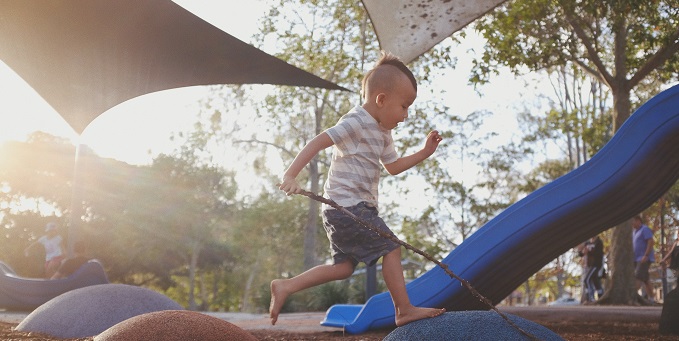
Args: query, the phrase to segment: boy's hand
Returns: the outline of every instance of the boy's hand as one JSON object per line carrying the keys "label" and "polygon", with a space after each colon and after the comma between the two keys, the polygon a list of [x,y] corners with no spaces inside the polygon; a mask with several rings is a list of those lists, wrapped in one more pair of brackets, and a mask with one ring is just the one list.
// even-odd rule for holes
{"label": "boy's hand", "polygon": [[425,144],[424,149],[428,154],[429,155],[433,154],[436,150],[439,144],[442,140],[442,138],[437,130],[432,130],[427,136]]}
{"label": "boy's hand", "polygon": [[282,182],[283,183],[279,184],[279,189],[285,192],[289,196],[293,194],[297,194],[302,192],[302,189],[298,183],[295,178],[289,177],[284,177]]}

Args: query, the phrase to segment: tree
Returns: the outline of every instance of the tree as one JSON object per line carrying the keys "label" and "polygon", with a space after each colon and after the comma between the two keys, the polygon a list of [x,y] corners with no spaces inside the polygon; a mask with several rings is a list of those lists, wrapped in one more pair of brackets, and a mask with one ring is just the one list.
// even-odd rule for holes
{"label": "tree", "polygon": [[[439,146],[436,157],[427,160],[417,167],[417,176],[422,178],[429,189],[427,197],[434,198],[419,219],[419,230],[427,231],[427,239],[433,239],[436,244],[444,243],[443,248],[449,250],[463,241],[501,210],[517,198],[499,192],[501,188],[508,188],[507,183],[514,175],[511,165],[522,158],[523,153],[518,153],[513,144],[503,146],[500,152],[494,153],[484,147],[496,134],[481,129],[485,119],[493,114],[489,112],[478,111],[470,113],[465,117],[439,115],[439,120],[446,124],[438,125],[445,129],[442,133],[447,142]],[[419,124],[415,123],[408,129],[413,133],[408,137],[404,137],[404,143],[411,143],[421,135],[416,133]],[[470,184],[470,175],[476,175],[476,180]],[[404,189],[403,193],[408,195],[408,190]],[[425,127],[418,131],[427,131]],[[417,121],[427,122],[427,119]],[[418,114],[424,110],[420,109]]]}
{"label": "tree", "polygon": [[[151,166],[134,166],[112,159],[101,158],[85,147],[80,154],[83,193],[80,197],[82,227],[77,237],[88,244],[88,255],[101,260],[111,281],[148,286],[164,290],[176,285],[179,289],[189,287],[186,298],[189,308],[197,308],[194,283],[199,283],[201,307],[208,306],[215,297],[206,294],[205,278],[216,280],[231,257],[227,244],[228,236],[222,233],[228,226],[236,207],[235,197],[237,188],[232,173],[214,165],[206,152],[212,136],[217,135],[198,121],[175,156],[159,155]],[[2,258],[15,268],[20,275],[40,278],[44,260],[23,257],[23,248],[42,234],[47,221],[56,221],[63,227],[71,206],[74,146],[65,140],[42,133],[35,133],[25,142],[8,142],[0,147],[0,187],[0,221],[5,231],[4,238],[0,238]],[[178,277],[182,282],[186,278],[186,286],[173,283]]]}
{"label": "tree", "polygon": [[[364,43],[375,39],[365,39],[367,17],[360,4],[353,1],[320,1],[298,0],[293,3],[282,1],[273,5],[268,15],[262,21],[261,32],[255,37],[260,44],[270,40],[276,41],[277,57],[302,67],[306,70],[338,84],[359,84],[364,57],[360,54],[376,50],[376,46]],[[267,145],[278,149],[284,164],[289,164],[298,151],[311,139],[331,125],[355,103],[358,95],[354,93],[311,88],[277,87],[263,101],[254,104],[259,116],[263,117],[267,127],[266,134],[257,134],[246,141],[256,145]],[[318,252],[322,248],[318,245],[320,204],[308,198],[308,214],[304,227],[304,270],[319,264]],[[326,153],[321,153],[308,164],[306,174],[300,174],[299,181],[313,193],[320,194],[327,162]]]}
{"label": "tree", "polygon": [[66,139],[57,137],[41,132],[35,132],[29,136],[26,142],[8,141],[3,147],[3,156],[0,162],[0,174],[3,184],[8,189],[2,193],[5,200],[9,200],[11,205],[20,205],[22,200],[34,200],[35,207],[49,207],[58,215],[64,214],[68,210],[70,199],[70,188],[69,184],[72,178],[75,149]]}
{"label": "tree", "polygon": [[[258,131],[242,139],[240,143],[247,143],[252,146],[265,146],[277,149],[284,165],[288,165],[303,146],[315,136],[336,123],[340,116],[349,111],[352,106],[361,104],[359,89],[364,72],[377,60],[379,53],[376,37],[370,28],[367,14],[360,2],[343,0],[327,1],[297,0],[292,3],[285,1],[276,2],[262,22],[259,34],[254,37],[256,42],[275,52],[276,56],[315,74],[344,86],[354,92],[344,92],[310,88],[274,87],[262,101],[258,96],[252,103],[258,115]],[[304,231],[304,269],[317,265],[324,257],[318,257],[328,250],[324,243],[320,246],[317,240],[322,235],[320,225],[320,203],[307,199],[309,209],[306,222],[302,227]],[[326,150],[312,160],[297,180],[312,193],[320,194],[329,162],[329,156]],[[264,44],[275,42],[274,46]]]}
{"label": "tree", "polygon": [[[632,99],[644,100],[668,82],[676,78],[679,64],[679,26],[676,21],[679,16],[679,2],[675,0],[655,1],[628,0],[624,1],[594,1],[543,0],[537,1],[520,0],[506,3],[478,22],[476,27],[488,42],[481,58],[476,60],[471,80],[477,84],[482,84],[501,67],[507,67],[518,74],[527,70],[534,71],[565,65],[570,62],[577,66],[590,76],[605,85],[611,92],[613,102],[612,119],[614,133],[632,113]],[[632,280],[631,226],[627,221],[619,225],[613,231],[610,254],[613,261],[608,289],[605,298],[608,303],[621,304],[635,304],[636,296]]]}
{"label": "tree", "polygon": [[298,255],[303,245],[303,230],[297,229],[290,231],[289,226],[298,226],[304,223],[307,218],[306,200],[301,197],[288,198],[282,193],[263,193],[249,203],[245,203],[236,216],[235,220],[228,231],[230,237],[228,243],[233,252],[235,259],[232,276],[240,280],[232,282],[232,286],[239,288],[238,296],[242,303],[240,307],[241,311],[260,311],[268,309],[269,297],[262,299],[264,306],[260,306],[257,298],[260,294],[259,288],[265,288],[265,294],[269,295],[269,284],[271,279],[282,275],[287,276],[296,274],[296,269],[302,268],[302,261]]}
{"label": "tree", "polygon": [[[0,248],[3,261],[7,262],[20,275],[31,277],[43,277],[44,254],[40,256],[40,252],[30,253],[28,258],[24,256],[23,249],[33,241],[43,235],[45,224],[49,221],[57,222],[60,227],[59,232],[66,238],[65,222],[70,210],[71,187],[75,149],[66,139],[53,136],[43,132],[35,132],[28,136],[26,142],[10,141],[3,143],[0,148],[0,218],[4,233]],[[88,149],[83,153],[91,153]]]}
{"label": "tree", "polygon": [[557,102],[538,127],[538,131],[546,137],[556,138],[563,137],[565,143],[558,143],[565,151],[572,169],[580,166],[599,150],[611,137],[609,94],[605,87],[597,80],[588,76],[574,64],[569,62],[564,66],[559,66],[549,72],[550,80],[557,98]]}
{"label": "tree", "polygon": [[[553,181],[570,171],[573,167],[570,161],[566,160],[545,160],[527,174],[521,176],[514,186],[520,193],[530,193],[535,191],[547,184]],[[550,292],[554,298],[561,298],[565,293],[566,286],[573,286],[573,276],[571,272],[572,267],[571,264],[577,263],[573,253],[569,252],[558,257],[552,262],[548,264],[537,274],[533,276],[527,282],[531,281],[540,285],[544,284],[543,282],[554,278],[555,282],[555,287],[550,287]],[[524,288],[530,288],[531,284],[526,284]]]}
{"label": "tree", "polygon": [[[172,206],[156,207],[160,210],[155,216],[155,222],[160,224],[157,228],[164,231],[164,237],[174,240],[172,244],[180,246],[168,252],[179,252],[179,257],[183,258],[188,269],[189,288],[188,293],[189,309],[196,310],[194,288],[201,255],[205,258],[206,251],[216,251],[221,249],[218,244],[214,243],[215,239],[232,221],[232,215],[236,210],[236,199],[237,187],[233,171],[227,171],[216,163],[210,152],[213,140],[220,134],[221,130],[219,113],[211,113],[205,121],[200,119],[193,125],[193,130],[180,134],[184,141],[172,155],[161,155],[154,159],[151,169],[155,171],[163,186],[156,190],[164,192],[164,203],[172,202]],[[219,263],[219,259],[212,262]]]}

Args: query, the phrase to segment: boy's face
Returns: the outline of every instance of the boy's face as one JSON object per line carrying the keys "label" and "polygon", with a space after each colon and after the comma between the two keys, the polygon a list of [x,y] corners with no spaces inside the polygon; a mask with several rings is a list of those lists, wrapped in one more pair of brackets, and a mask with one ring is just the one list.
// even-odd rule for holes
{"label": "boy's face", "polygon": [[391,91],[379,94],[378,103],[380,105],[379,122],[382,127],[390,130],[395,128],[399,123],[404,122],[408,115],[408,109],[414,101],[417,95],[416,91],[406,76],[404,74],[400,82],[394,86]]}

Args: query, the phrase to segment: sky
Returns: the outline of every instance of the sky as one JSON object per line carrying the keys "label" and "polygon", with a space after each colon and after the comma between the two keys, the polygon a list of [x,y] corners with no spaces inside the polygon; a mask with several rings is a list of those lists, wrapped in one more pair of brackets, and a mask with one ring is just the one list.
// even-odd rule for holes
{"label": "sky", "polygon": [[[90,124],[81,136],[77,135],[53,108],[48,105],[35,91],[6,65],[0,61],[0,142],[7,140],[23,140],[33,131],[42,131],[69,139],[75,144],[79,143],[86,144],[102,157],[109,157],[133,164],[148,164],[158,153],[169,152],[174,148],[169,139],[170,133],[185,130],[192,125],[199,110],[199,101],[207,94],[207,87],[200,86],[168,90],[137,97],[110,109]],[[479,96],[467,81],[474,51],[481,51],[482,45],[479,39],[468,38],[455,52],[459,60],[457,70],[452,70],[438,80],[438,86],[447,91],[449,103],[455,112],[450,113],[462,116],[477,110],[488,110],[496,114],[488,123],[486,129],[493,130],[508,140],[518,132],[515,115],[527,102],[531,102],[535,90],[527,89],[524,82],[509,75],[497,76],[491,84],[480,88],[484,96]],[[265,1],[248,1],[246,6],[240,1],[176,0],[178,4],[226,32],[246,42],[250,41],[253,34],[257,32],[257,22],[267,9]]]}

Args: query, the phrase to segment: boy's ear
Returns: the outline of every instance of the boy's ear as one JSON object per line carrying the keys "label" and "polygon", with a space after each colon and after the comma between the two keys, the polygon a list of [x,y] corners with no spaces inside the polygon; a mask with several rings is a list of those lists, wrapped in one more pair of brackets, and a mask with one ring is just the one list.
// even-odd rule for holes
{"label": "boy's ear", "polygon": [[381,107],[384,103],[386,96],[386,94],[384,93],[379,93],[375,98],[375,104],[379,107]]}

